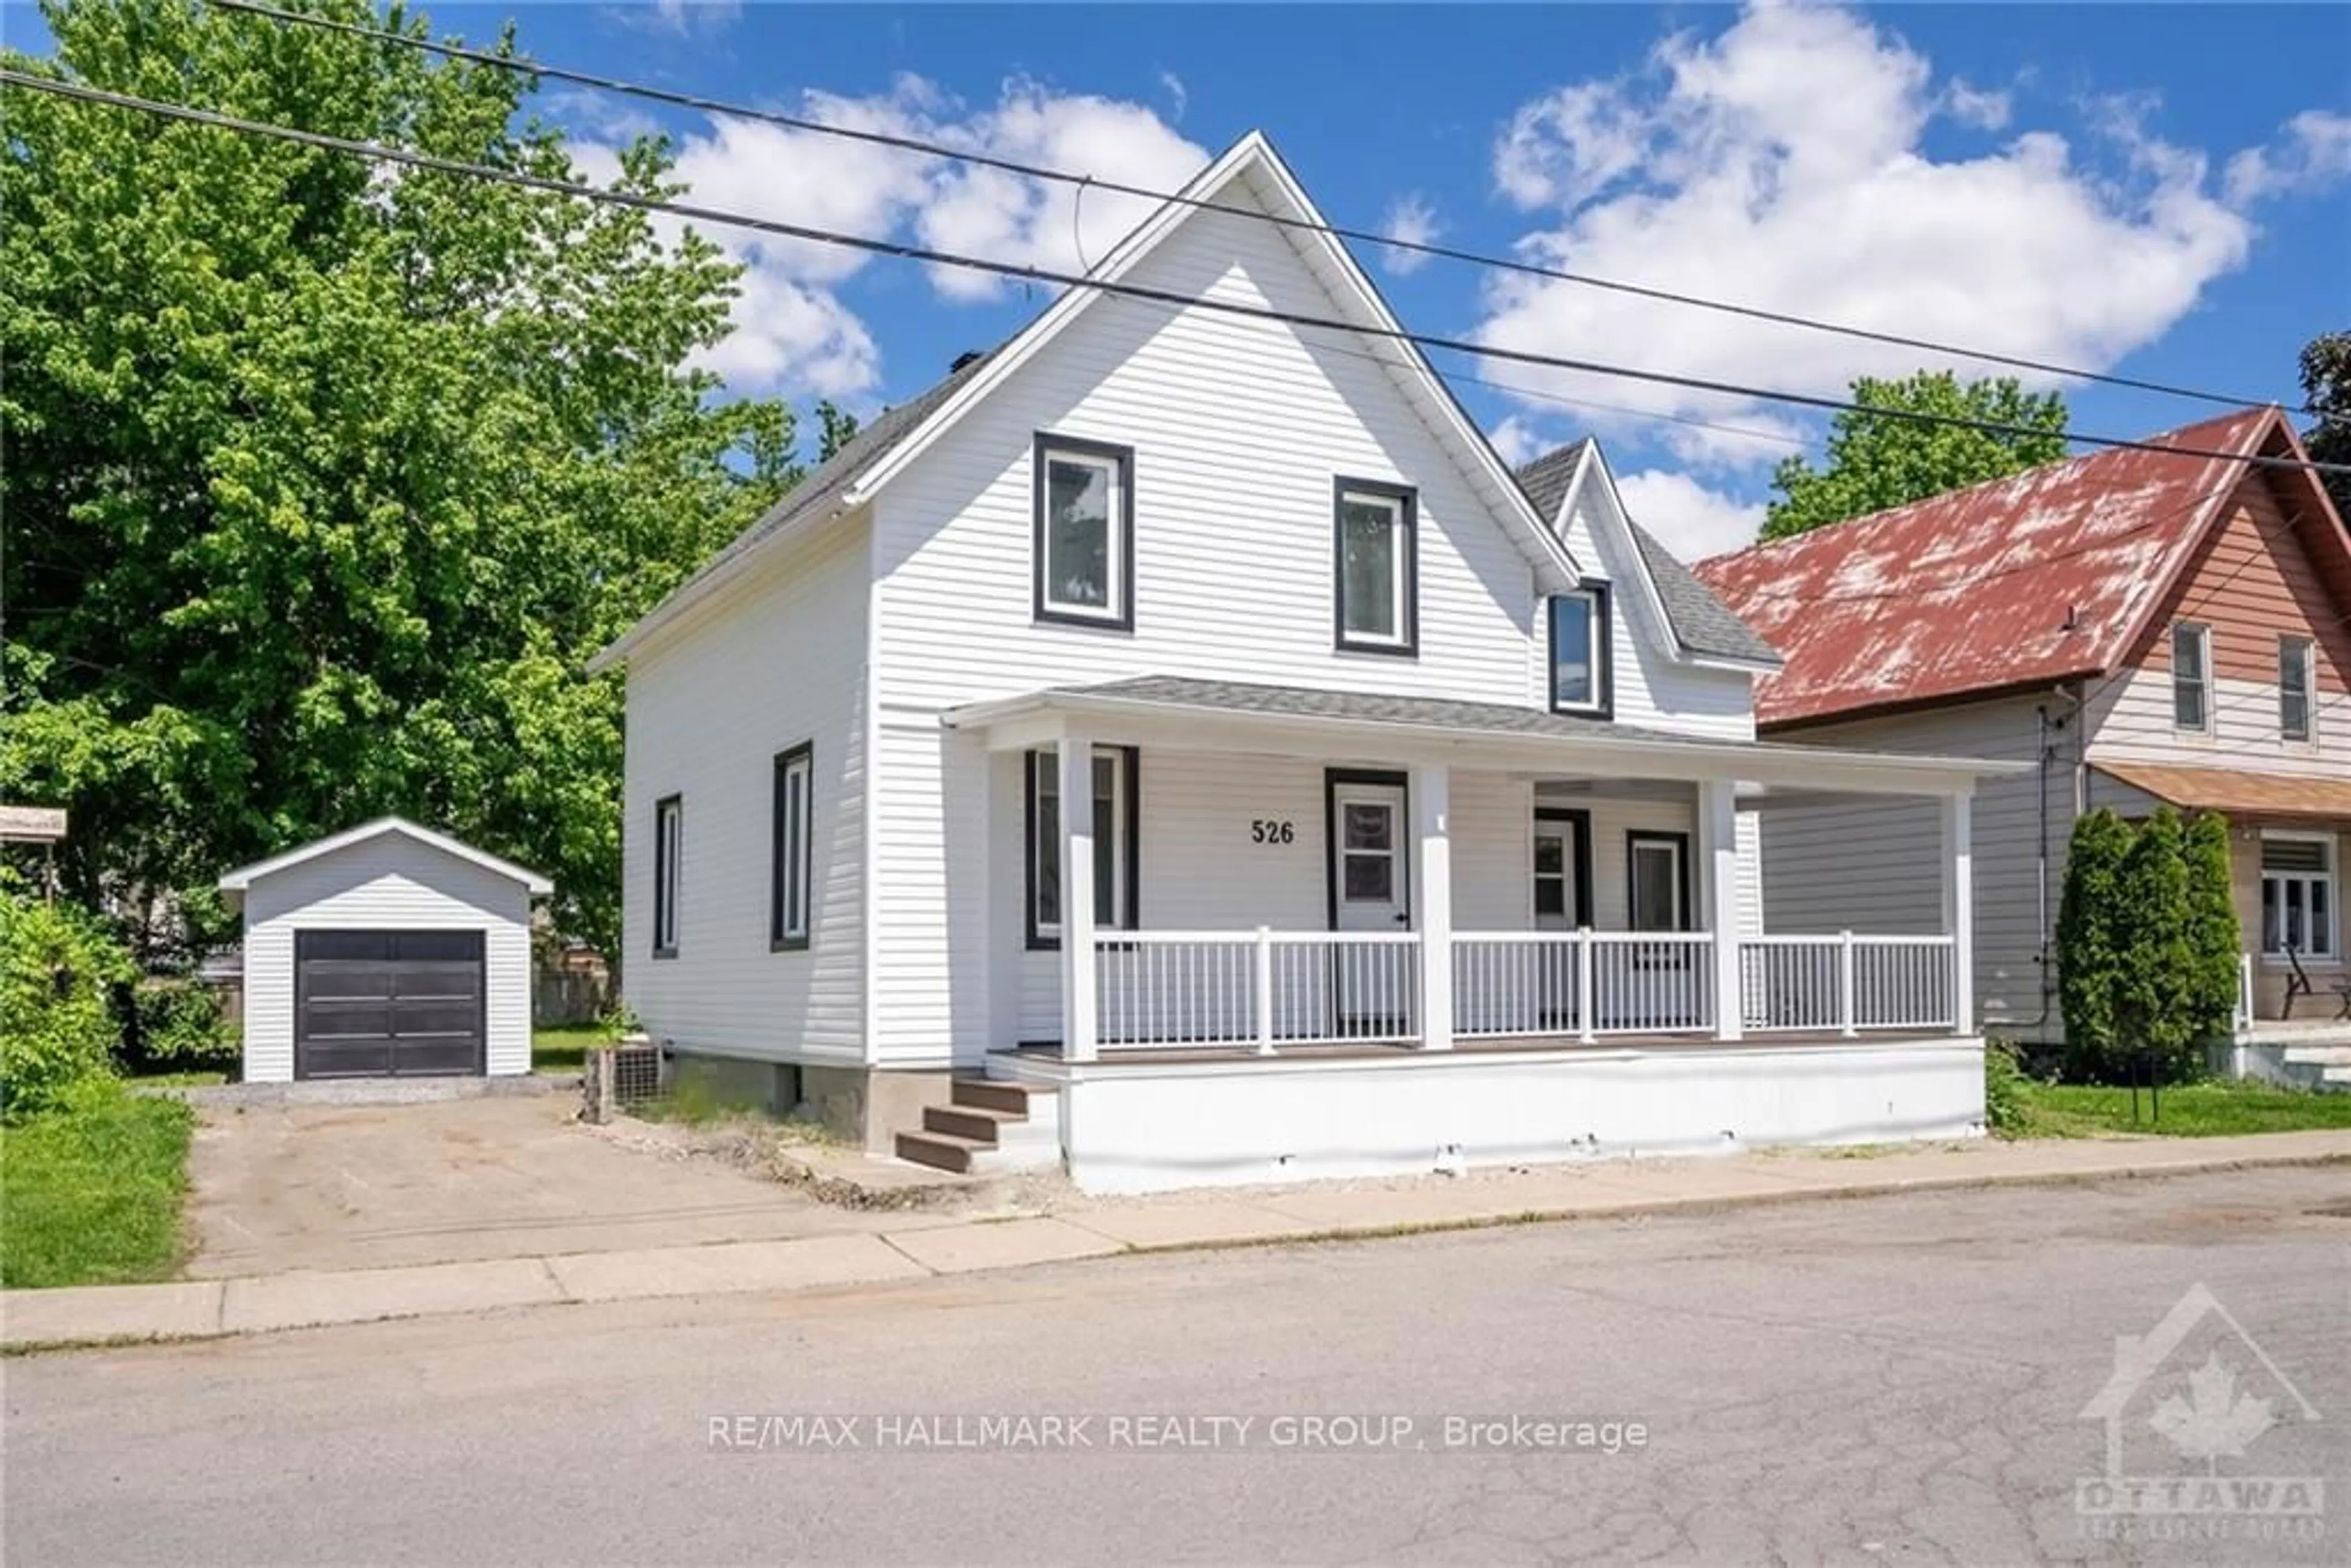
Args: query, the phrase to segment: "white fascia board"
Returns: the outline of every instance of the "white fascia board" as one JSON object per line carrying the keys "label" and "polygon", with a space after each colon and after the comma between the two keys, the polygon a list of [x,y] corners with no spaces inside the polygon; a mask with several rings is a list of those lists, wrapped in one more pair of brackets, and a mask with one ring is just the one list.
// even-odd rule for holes
{"label": "white fascia board", "polygon": [[395,833],[523,884],[532,896],[546,896],[553,891],[551,882],[540,874],[396,816],[380,818],[224,874],[217,885],[223,892],[244,893],[256,881],[305,862],[329,855],[384,834]]}
{"label": "white fascia board", "polygon": [[[1579,489],[1588,469],[1596,465],[1616,542],[1630,561],[1634,574],[1668,644],[1663,651],[1676,662],[1687,664],[1696,662],[1694,654],[1681,641],[1642,550],[1633,537],[1618,489],[1598,439],[1589,441],[1586,455],[1575,480]],[[1730,667],[1745,672],[1753,667],[1731,661]],[[1768,671],[1777,666],[1761,666]]]}
{"label": "white fascia board", "polygon": [[[948,728],[1000,729],[1022,744],[1036,744],[1071,719],[1159,726],[1161,745],[1187,730],[1183,741],[1202,749],[1234,749],[1284,735],[1312,749],[1355,755],[1388,755],[1401,747],[1500,769],[1590,771],[1612,777],[1654,777],[1913,795],[1969,794],[1980,779],[2028,773],[2032,764],[1946,756],[1851,751],[1782,743],[1724,741],[1602,734],[1553,736],[1413,723],[1195,706],[1083,693],[1048,691],[961,707],[943,716]],[[1094,739],[1114,741],[1115,733],[1097,729]]]}

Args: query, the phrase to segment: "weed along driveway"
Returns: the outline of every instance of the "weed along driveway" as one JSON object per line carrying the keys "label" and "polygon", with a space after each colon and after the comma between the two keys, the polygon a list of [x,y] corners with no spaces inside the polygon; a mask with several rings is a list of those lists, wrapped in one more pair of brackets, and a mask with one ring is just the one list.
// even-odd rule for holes
{"label": "weed along driveway", "polygon": [[190,1218],[195,1249],[187,1273],[199,1278],[366,1268],[820,1235],[877,1229],[876,1217],[823,1206],[798,1190],[710,1158],[664,1156],[573,1121],[573,1097],[559,1094],[384,1105],[205,1105],[192,1153]]}

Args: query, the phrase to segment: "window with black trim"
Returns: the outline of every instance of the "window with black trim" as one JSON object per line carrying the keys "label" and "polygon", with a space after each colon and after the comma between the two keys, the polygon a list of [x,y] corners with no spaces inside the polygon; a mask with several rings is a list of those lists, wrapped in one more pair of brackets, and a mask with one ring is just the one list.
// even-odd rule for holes
{"label": "window with black trim", "polygon": [[[1133,929],[1138,923],[1139,900],[1136,864],[1139,853],[1138,753],[1134,747],[1097,747],[1092,757],[1095,924],[1099,928]],[[1058,948],[1061,931],[1060,779],[1058,750],[1048,747],[1026,753],[1027,936],[1029,948]]]}
{"label": "window with black trim", "polygon": [[653,956],[657,958],[675,957],[679,946],[679,908],[682,863],[683,796],[674,794],[657,801],[654,808],[653,844]]}
{"label": "window with black trim", "polygon": [[775,757],[773,777],[773,831],[771,853],[770,942],[772,950],[803,949],[809,946],[811,917],[812,743],[804,742]]}
{"label": "window with black trim", "polygon": [[2279,643],[2280,728],[2282,739],[2300,741],[2310,739],[2314,679],[2314,644],[2309,637],[2282,636]]}
{"label": "window with black trim", "polygon": [[1687,835],[1667,832],[1634,832],[1627,835],[1628,872],[1628,928],[1636,932],[1677,932],[1690,929],[1689,845]]}
{"label": "window with black trim", "polygon": [[1612,707],[1613,693],[1608,662],[1610,640],[1610,601],[1607,587],[1596,584],[1553,597],[1550,601],[1550,702],[1553,711],[1606,715]]}
{"label": "window with black trim", "polygon": [[1034,446],[1033,507],[1034,614],[1038,620],[1129,629],[1133,626],[1134,508],[1132,448],[1040,434]]}
{"label": "window with black trim", "polygon": [[1416,496],[1409,487],[1343,478],[1334,482],[1334,561],[1335,645],[1341,649],[1407,655],[1416,653]]}
{"label": "window with black trim", "polygon": [[2172,635],[2172,674],[2176,728],[2202,732],[2210,727],[2211,709],[2210,628],[2199,623],[2184,622],[2175,624]]}

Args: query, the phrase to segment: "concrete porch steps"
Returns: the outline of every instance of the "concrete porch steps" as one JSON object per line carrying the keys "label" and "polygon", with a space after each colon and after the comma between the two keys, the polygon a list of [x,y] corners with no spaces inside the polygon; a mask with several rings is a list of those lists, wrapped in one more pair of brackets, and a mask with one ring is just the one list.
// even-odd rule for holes
{"label": "concrete porch steps", "polygon": [[957,1174],[992,1174],[1059,1166],[1058,1092],[1048,1087],[995,1080],[958,1078],[952,1082],[949,1103],[925,1107],[921,1130],[897,1134],[893,1143],[898,1158]]}

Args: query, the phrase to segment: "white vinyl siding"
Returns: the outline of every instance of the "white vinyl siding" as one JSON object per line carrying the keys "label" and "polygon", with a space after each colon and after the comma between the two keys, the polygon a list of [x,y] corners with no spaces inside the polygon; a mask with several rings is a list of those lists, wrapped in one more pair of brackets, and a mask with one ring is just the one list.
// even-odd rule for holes
{"label": "white vinyl siding", "polygon": [[2351,695],[2320,686],[2312,698],[2310,739],[2291,741],[2280,734],[2281,692],[2274,684],[2217,675],[2212,684],[2212,722],[2208,731],[2182,731],[2173,725],[2173,683],[2168,670],[2139,665],[2091,683],[2087,705],[2092,760],[2243,769],[2305,777],[2343,778],[2351,768]]}
{"label": "white vinyl siding", "polygon": [[[779,550],[761,570],[630,658],[623,841],[624,910],[622,990],[652,1036],[688,1051],[774,1061],[853,1061],[863,1059],[864,735],[862,697],[869,574],[866,528],[853,520]],[[773,937],[778,754],[810,743],[808,946],[778,950]],[[674,793],[685,801],[675,959],[652,960],[654,801]]]}
{"label": "white vinyl siding", "polygon": [[528,891],[512,879],[395,832],[382,834],[256,879],[245,898],[243,1071],[249,1082],[290,1082],[294,1075],[295,935],[301,930],[465,930],[484,933],[486,1069],[492,1077],[527,1073],[530,1066],[531,956]]}

